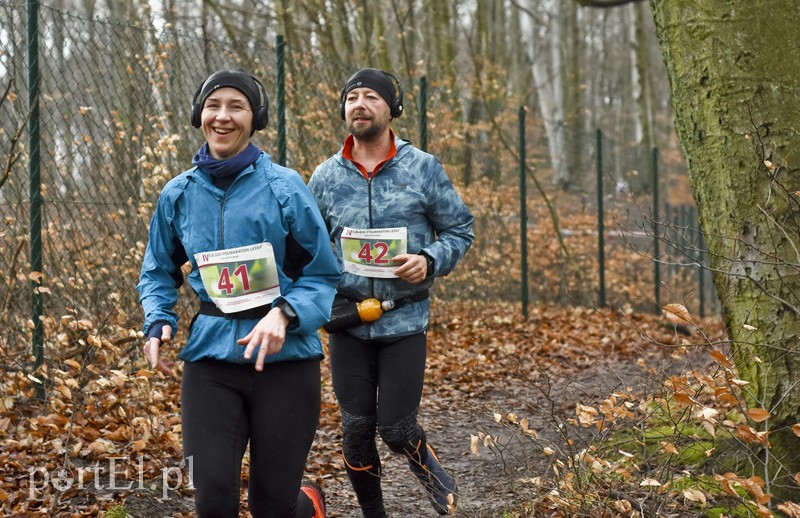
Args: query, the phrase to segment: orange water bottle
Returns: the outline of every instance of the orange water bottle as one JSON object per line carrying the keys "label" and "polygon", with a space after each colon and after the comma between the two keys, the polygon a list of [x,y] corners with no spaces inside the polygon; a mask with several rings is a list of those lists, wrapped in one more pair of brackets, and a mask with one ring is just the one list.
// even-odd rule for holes
{"label": "orange water bottle", "polygon": [[358,314],[361,321],[364,322],[371,322],[377,320],[383,313],[385,311],[391,310],[394,306],[394,301],[386,301],[382,302],[374,298],[369,298],[357,303]]}
{"label": "orange water bottle", "polygon": [[323,326],[328,332],[337,332],[368,322],[376,321],[385,311],[389,311],[395,307],[395,301],[387,301],[381,302],[377,299],[371,298],[358,302],[353,301],[344,297],[337,297],[334,302],[331,313],[329,322]]}

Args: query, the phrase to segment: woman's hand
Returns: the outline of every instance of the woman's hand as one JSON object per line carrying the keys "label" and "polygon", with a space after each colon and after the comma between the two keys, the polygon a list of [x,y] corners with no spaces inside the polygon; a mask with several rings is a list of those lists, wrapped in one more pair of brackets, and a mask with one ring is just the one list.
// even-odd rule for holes
{"label": "woman's hand", "polygon": [[171,341],[172,329],[170,325],[163,325],[161,332],[161,337],[152,337],[148,339],[144,346],[144,353],[151,367],[169,376],[174,376],[174,362],[166,358],[161,358],[160,353],[161,344]]}
{"label": "woman's hand", "polygon": [[286,333],[286,329],[289,323],[288,319],[282,311],[277,307],[270,310],[268,314],[260,320],[250,333],[236,342],[240,345],[246,346],[244,353],[245,359],[250,359],[254,351],[258,350],[255,366],[256,371],[263,371],[264,360],[266,356],[276,354],[281,350],[285,341]]}

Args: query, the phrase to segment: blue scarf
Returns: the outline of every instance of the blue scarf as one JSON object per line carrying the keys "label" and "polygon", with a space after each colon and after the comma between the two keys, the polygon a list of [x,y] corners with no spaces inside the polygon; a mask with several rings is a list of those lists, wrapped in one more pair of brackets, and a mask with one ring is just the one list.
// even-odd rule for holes
{"label": "blue scarf", "polygon": [[194,157],[192,163],[203,171],[215,178],[224,178],[238,173],[256,161],[262,152],[258,147],[251,143],[242,151],[232,158],[220,160],[213,158],[208,151],[208,144],[206,141]]}

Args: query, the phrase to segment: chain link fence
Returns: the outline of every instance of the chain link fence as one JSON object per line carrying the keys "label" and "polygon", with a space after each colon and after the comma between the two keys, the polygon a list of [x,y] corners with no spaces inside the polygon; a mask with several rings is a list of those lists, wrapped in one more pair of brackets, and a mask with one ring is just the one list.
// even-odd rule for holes
{"label": "chain link fence", "polygon": [[[163,28],[149,28],[81,17],[43,5],[39,7],[38,60],[42,245],[42,272],[31,272],[31,221],[33,210],[29,172],[32,168],[28,137],[29,38],[25,4],[0,1],[0,181],[1,246],[4,275],[0,286],[3,326],[9,331],[0,343],[5,365],[22,364],[30,345],[32,281],[41,296],[48,348],[136,342],[142,318],[135,288],[155,200],[167,180],[187,168],[203,140],[201,133],[190,127],[190,99],[198,83],[215,69],[243,67],[262,79],[271,95],[269,127],[253,137],[255,143],[276,157],[285,127],[285,163],[308,178],[317,164],[338,150],[346,134],[336,106],[342,82],[358,67],[351,63],[321,61],[272,46],[213,39]],[[691,205],[691,200],[671,201],[636,198],[632,193],[647,193],[653,169],[649,152],[608,139],[598,147],[595,131],[565,130],[567,165],[581,182],[567,189],[555,189],[548,177],[553,164],[544,133],[533,117],[528,117],[524,166],[528,186],[529,283],[532,301],[597,305],[599,283],[605,274],[609,305],[653,309],[653,241],[670,237],[649,218],[654,204]],[[399,77],[405,88],[405,115],[394,122],[397,135],[421,143],[441,161],[476,216],[476,242],[463,264],[437,287],[436,297],[520,301],[522,271],[520,241],[518,105],[503,98],[459,99],[445,86]],[[662,281],[671,295],[696,308],[697,283],[687,286],[686,266],[693,267],[698,257],[686,249],[661,247],[663,263],[673,265]],[[664,185],[686,175],[676,149],[660,165]],[[598,209],[602,205],[608,239],[604,274],[598,268]],[[186,318],[197,303],[184,293],[179,310]]]}

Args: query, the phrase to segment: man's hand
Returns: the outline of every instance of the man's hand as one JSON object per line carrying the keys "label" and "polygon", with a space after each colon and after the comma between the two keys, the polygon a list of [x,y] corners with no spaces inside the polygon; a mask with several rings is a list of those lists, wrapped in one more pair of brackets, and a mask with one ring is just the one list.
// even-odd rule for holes
{"label": "man's hand", "polygon": [[266,356],[278,353],[282,348],[285,341],[286,329],[289,323],[288,319],[280,309],[276,307],[270,310],[268,314],[260,320],[250,333],[236,342],[240,345],[245,346],[244,358],[250,359],[254,351],[258,349],[255,367],[258,372],[263,370],[264,361]]}
{"label": "man's hand", "polygon": [[395,270],[395,274],[400,278],[412,284],[418,284],[424,281],[427,275],[428,261],[425,256],[418,254],[400,254],[391,259],[402,264]]}
{"label": "man's hand", "polygon": [[170,325],[163,325],[161,332],[161,337],[152,337],[144,344],[144,353],[151,367],[169,376],[174,376],[174,362],[168,359],[160,357],[160,348],[162,343],[170,342],[172,335],[172,329]]}

